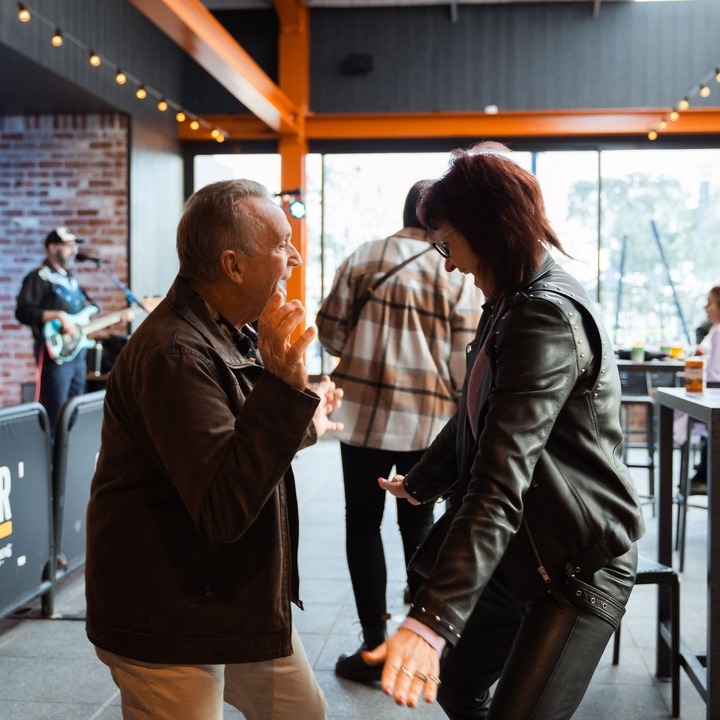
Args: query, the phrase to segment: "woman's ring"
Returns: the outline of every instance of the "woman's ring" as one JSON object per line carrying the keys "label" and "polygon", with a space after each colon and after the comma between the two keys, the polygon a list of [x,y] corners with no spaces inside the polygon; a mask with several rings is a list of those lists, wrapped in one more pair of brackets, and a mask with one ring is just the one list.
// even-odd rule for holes
{"label": "woman's ring", "polygon": [[429,680],[435,683],[439,686],[441,682],[440,678],[435,675],[431,674],[429,674],[427,678]]}
{"label": "woman's ring", "polygon": [[403,665],[401,665],[399,671],[400,669],[400,672],[407,676],[409,678],[413,678],[413,673],[407,668]]}
{"label": "woman's ring", "polygon": [[417,671],[414,673],[414,677],[424,683],[428,678],[424,673]]}

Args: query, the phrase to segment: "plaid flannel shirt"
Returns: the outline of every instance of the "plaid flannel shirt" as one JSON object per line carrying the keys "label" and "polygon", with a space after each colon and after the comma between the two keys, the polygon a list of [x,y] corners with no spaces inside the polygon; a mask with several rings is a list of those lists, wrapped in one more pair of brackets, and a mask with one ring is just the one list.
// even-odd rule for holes
{"label": "plaid flannel shirt", "polygon": [[322,304],[316,320],[320,342],[326,351],[341,358],[331,377],[344,392],[342,407],[332,415],[346,427],[336,435],[345,443],[378,449],[409,451],[427,448],[443,426],[456,411],[465,373],[466,347],[474,337],[483,299],[471,276],[445,272],[443,258],[433,251],[421,255],[381,284],[364,307],[355,326],[350,326],[351,309],[354,301],[388,270],[424,250],[430,237],[420,229],[404,228],[390,238],[365,243],[343,262],[337,272],[330,292]]}

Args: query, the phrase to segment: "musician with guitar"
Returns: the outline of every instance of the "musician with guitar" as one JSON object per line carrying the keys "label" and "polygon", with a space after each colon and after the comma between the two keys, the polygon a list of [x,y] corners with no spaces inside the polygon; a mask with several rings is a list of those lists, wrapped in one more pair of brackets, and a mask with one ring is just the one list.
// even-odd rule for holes
{"label": "musician with guitar", "polygon": [[45,406],[53,431],[60,411],[66,401],[84,392],[87,372],[86,357],[87,348],[94,343],[87,338],[90,333],[131,316],[130,310],[93,321],[89,320],[98,310],[80,285],[72,269],[80,240],[64,226],[51,231],[45,239],[46,257],[42,265],[32,271],[24,278],[17,300],[15,315],[18,321],[32,328],[37,367],[35,400]]}

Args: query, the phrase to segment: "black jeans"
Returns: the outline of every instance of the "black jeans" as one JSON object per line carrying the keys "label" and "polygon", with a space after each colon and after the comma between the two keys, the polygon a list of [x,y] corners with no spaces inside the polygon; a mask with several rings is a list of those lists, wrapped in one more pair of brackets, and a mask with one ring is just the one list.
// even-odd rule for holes
{"label": "black jeans", "polygon": [[[346,512],[346,554],[360,623],[379,623],[387,613],[386,594],[387,572],[380,528],[384,511],[386,493],[377,483],[378,476],[387,477],[394,466],[398,474],[405,474],[422,456],[425,450],[406,452],[357,447],[340,443],[344,481]],[[433,504],[415,506],[404,500],[397,500],[397,514],[406,565],[419,544],[423,541],[433,524]],[[411,593],[415,591],[417,583],[413,577],[408,577]]]}
{"label": "black jeans", "polygon": [[[605,648],[614,630],[609,623],[588,611],[579,609],[564,598],[549,595],[539,600],[524,602],[514,600],[497,572],[484,591],[457,646],[450,649],[442,665],[438,700],[450,720],[565,720],[572,717],[583,697]],[[589,583],[625,605],[634,584],[638,552],[633,549],[593,575]],[[495,681],[499,682],[490,701],[489,690]]]}

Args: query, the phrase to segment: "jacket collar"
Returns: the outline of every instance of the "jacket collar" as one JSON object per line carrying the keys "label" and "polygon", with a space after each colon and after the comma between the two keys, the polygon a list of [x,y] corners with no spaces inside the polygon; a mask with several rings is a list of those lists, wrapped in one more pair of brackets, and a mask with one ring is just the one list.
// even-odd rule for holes
{"label": "jacket collar", "polygon": [[545,253],[538,266],[531,272],[527,278],[522,281],[515,291],[511,292],[506,296],[508,304],[512,306],[517,302],[541,279],[557,267],[557,263],[547,251]]}
{"label": "jacket collar", "polygon": [[554,269],[557,264],[548,252],[545,253],[539,265],[527,280],[523,282],[520,291],[524,291],[553,269]]}
{"label": "jacket collar", "polygon": [[203,299],[192,288],[186,279],[178,275],[169,290],[166,298],[175,313],[202,335],[205,340],[221,357],[226,364],[232,367],[254,365],[243,357],[233,343],[222,331],[217,322],[212,316]]}

